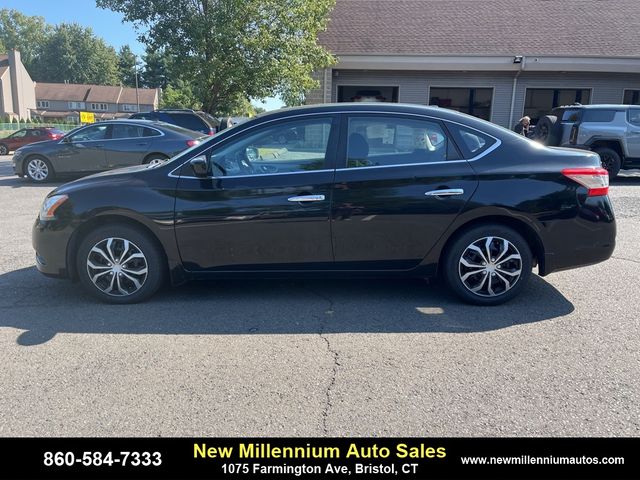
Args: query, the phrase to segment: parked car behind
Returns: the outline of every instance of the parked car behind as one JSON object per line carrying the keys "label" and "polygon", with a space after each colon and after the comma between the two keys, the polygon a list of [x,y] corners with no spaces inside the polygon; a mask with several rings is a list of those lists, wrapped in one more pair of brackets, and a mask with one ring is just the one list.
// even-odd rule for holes
{"label": "parked car behind", "polygon": [[622,105],[571,105],[554,108],[550,115],[543,116],[538,122],[534,138],[549,146],[559,146],[589,150],[599,154],[604,168],[608,171],[610,178],[615,178],[621,169],[640,168],[640,106]]}
{"label": "parked car behind", "polygon": [[6,155],[25,145],[37,142],[60,139],[64,136],[64,132],[60,130],[50,127],[40,127],[36,128],[27,128],[19,130],[5,138],[0,139],[0,155]]}
{"label": "parked car behind", "polygon": [[189,109],[161,109],[148,112],[142,112],[130,115],[130,119],[140,119],[156,121],[160,121],[203,133],[206,135],[214,135],[219,129],[220,125],[220,121],[206,112],[196,111]]}
{"label": "parked car behind", "polygon": [[183,150],[199,143],[202,134],[173,125],[143,120],[115,120],[101,122],[81,127],[70,132],[59,140],[53,140],[25,146],[17,150],[13,157],[14,173],[20,177],[25,176],[32,181],[40,183],[50,181],[56,176],[71,174],[85,174],[134,165],[162,162]]}
{"label": "parked car behind", "polygon": [[[148,299],[169,278],[175,285],[190,279],[225,277],[319,275],[443,277],[451,289],[465,301],[483,305],[503,303],[523,291],[535,265],[540,275],[607,260],[614,250],[616,226],[608,192],[608,177],[597,155],[587,151],[548,148],[486,121],[441,108],[392,104],[345,103],[280,110],[258,117],[219,134],[167,162],[148,168],[138,167],[95,175],[62,186],[47,195],[32,232],[38,270],[48,275],[78,279],[87,290],[101,300],[114,303],[129,303]],[[300,133],[294,147],[270,148],[274,138],[293,129]]]}

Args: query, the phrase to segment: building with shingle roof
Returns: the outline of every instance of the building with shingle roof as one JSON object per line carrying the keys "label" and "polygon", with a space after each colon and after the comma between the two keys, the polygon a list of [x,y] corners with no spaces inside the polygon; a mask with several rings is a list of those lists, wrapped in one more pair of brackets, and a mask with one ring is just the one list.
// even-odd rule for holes
{"label": "building with shingle roof", "polygon": [[366,100],[428,104],[459,110],[508,127],[525,114],[537,118],[555,106],[574,103],[640,103],[640,11],[637,0],[528,0],[523,2],[512,0],[337,0],[326,31],[320,35],[319,42],[336,55],[338,63],[331,68],[316,73],[322,87],[309,93],[306,103],[319,103]]}

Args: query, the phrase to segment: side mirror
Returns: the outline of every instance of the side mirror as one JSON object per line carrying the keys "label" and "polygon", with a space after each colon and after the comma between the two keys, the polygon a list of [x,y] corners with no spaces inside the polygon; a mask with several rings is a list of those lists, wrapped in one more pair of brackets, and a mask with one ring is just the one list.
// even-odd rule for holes
{"label": "side mirror", "polygon": [[192,169],[197,177],[206,177],[208,174],[209,167],[207,159],[205,155],[200,155],[195,157],[189,162]]}

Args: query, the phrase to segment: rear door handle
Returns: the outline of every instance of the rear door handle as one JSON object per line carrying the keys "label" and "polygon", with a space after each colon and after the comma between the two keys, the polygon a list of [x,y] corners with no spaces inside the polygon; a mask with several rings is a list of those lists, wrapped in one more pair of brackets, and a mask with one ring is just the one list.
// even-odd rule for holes
{"label": "rear door handle", "polygon": [[287,201],[294,202],[302,202],[300,203],[311,202],[324,201],[326,196],[322,195],[304,195],[300,196],[289,197]]}
{"label": "rear door handle", "polygon": [[465,194],[463,189],[441,189],[439,190],[435,190],[426,192],[425,195],[426,196],[444,197],[461,195]]}

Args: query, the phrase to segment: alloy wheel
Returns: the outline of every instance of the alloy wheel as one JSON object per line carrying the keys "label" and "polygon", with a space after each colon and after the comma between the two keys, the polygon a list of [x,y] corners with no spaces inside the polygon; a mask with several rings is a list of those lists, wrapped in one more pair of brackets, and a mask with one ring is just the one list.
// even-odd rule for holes
{"label": "alloy wheel", "polygon": [[473,294],[484,297],[494,297],[504,294],[516,284],[522,273],[522,257],[515,245],[503,238],[495,236],[489,236],[477,240],[466,247],[459,260],[458,273],[462,283]]}
{"label": "alloy wheel", "polygon": [[34,180],[38,181],[42,181],[46,179],[49,175],[49,169],[45,161],[41,159],[37,158],[29,161],[27,168],[27,172],[29,176]]}
{"label": "alloy wheel", "polygon": [[9,153],[8,148],[4,145],[0,145],[0,155],[7,155]]}
{"label": "alloy wheel", "polygon": [[139,247],[129,240],[115,237],[111,237],[102,240],[92,247],[87,257],[87,270],[90,280],[100,291],[112,296],[126,296],[131,295],[141,289],[147,279],[148,271],[147,259]]}

